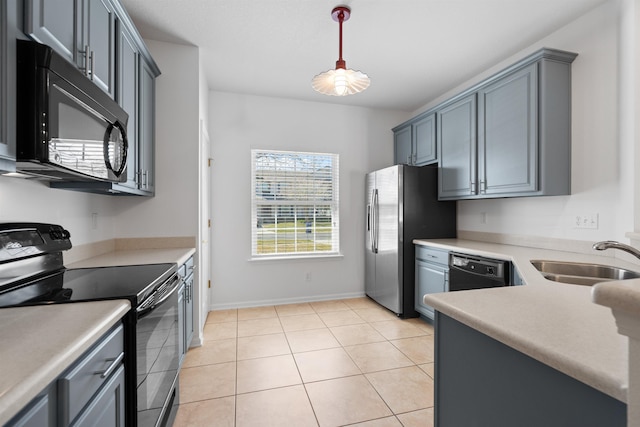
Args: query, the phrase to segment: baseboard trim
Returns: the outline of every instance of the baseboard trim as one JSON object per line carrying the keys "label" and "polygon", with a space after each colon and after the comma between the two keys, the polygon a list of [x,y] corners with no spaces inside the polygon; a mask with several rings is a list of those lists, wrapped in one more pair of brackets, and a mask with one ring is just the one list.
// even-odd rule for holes
{"label": "baseboard trim", "polygon": [[262,300],[246,301],[215,304],[209,304],[209,311],[228,309],[247,308],[254,307],[278,305],[323,301],[356,298],[364,297],[366,296],[364,291],[360,292],[356,292],[335,294],[316,296],[306,296],[291,298],[286,298]]}

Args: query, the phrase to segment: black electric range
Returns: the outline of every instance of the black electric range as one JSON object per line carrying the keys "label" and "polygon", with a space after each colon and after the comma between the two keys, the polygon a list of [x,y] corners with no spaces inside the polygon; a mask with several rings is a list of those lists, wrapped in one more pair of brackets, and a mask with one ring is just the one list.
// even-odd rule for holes
{"label": "black electric range", "polygon": [[59,225],[36,223],[0,223],[0,308],[48,304],[72,303],[111,299],[129,299],[132,308],[123,319],[124,328],[125,370],[125,424],[129,427],[154,427],[171,425],[177,409],[178,399],[178,372],[179,368],[178,291],[180,283],[176,264],[170,263],[70,269],[64,267],[62,252],[71,248],[70,233]]}

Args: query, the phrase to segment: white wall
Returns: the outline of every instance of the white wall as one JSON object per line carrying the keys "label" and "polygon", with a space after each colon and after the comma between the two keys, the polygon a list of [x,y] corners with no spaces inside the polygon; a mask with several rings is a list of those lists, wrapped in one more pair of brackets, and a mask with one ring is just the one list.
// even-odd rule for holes
{"label": "white wall", "polygon": [[[216,92],[210,92],[209,119],[213,162],[212,181],[212,308],[247,306],[334,298],[364,294],[364,177],[367,172],[391,164],[393,160],[392,127],[407,118],[406,113],[383,111],[354,107]],[[251,252],[250,187],[251,169],[250,152],[252,148],[317,152],[331,152],[340,154],[340,190],[341,258],[300,260],[250,261]],[[311,282],[305,281],[306,272],[311,273]]]}
{"label": "white wall", "polygon": [[[70,231],[74,245],[109,239],[113,238],[114,220],[117,210],[117,202],[115,197],[82,193],[64,190],[50,189],[46,183],[29,180],[0,176],[0,222],[43,222],[60,224]],[[92,213],[98,213],[96,226],[94,229],[91,218]]]}
{"label": "white wall", "polygon": [[[633,128],[633,118],[626,115],[626,97],[629,89],[626,65],[628,52],[621,51],[621,43],[629,37],[628,31],[621,30],[620,20],[625,14],[623,2],[612,0],[506,60],[472,81],[467,82],[419,110],[424,110],[542,47],[548,47],[579,53],[572,67],[572,195],[566,196],[462,201],[458,202],[458,229],[463,230],[517,234],[590,241],[612,239],[624,241],[626,232],[633,229],[633,177],[634,137],[628,133],[629,123]],[[572,226],[575,215],[598,213],[600,225],[598,230],[577,229]],[[481,224],[482,213],[486,213],[487,223]]]}
{"label": "white wall", "polygon": [[156,126],[155,169],[156,189],[154,198],[134,197],[119,198],[117,221],[115,228],[116,237],[154,237],[197,236],[198,218],[198,184],[199,120],[199,51],[196,47],[149,40],[145,41],[162,74],[156,79]]}

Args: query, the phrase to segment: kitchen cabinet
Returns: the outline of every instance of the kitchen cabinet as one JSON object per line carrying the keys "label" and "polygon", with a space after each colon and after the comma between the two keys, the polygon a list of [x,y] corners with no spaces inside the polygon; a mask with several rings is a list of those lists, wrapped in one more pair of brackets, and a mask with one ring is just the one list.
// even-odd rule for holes
{"label": "kitchen cabinet", "polygon": [[139,76],[139,92],[138,125],[139,129],[138,134],[139,161],[138,170],[139,188],[148,194],[153,196],[155,189],[155,168],[154,164],[155,154],[155,75],[152,68],[148,62],[141,58],[139,62],[140,73]]}
{"label": "kitchen cabinet", "polygon": [[406,164],[420,166],[426,165],[437,161],[436,148],[436,135],[435,114],[430,114],[425,116],[420,116],[407,123],[393,129],[394,133],[395,164]]}
{"label": "kitchen cabinet", "polygon": [[181,278],[182,284],[179,290],[179,329],[180,365],[189,348],[194,334],[193,309],[194,264],[194,258],[190,257],[183,265],[178,268],[178,274]]}
{"label": "kitchen cabinet", "polygon": [[0,172],[15,172],[16,140],[16,58],[16,45],[15,40],[18,33],[18,23],[17,0],[5,0],[0,3]]}
{"label": "kitchen cabinet", "polygon": [[99,194],[153,196],[155,191],[154,155],[155,151],[155,78],[160,75],[160,71],[154,61],[130,18],[119,2],[113,2],[115,17],[115,33],[114,37],[117,55],[115,59],[115,100],[129,115],[127,126],[128,149],[127,156],[126,182],[119,183],[101,182],[71,181],[50,182],[51,187],[95,193]]}
{"label": "kitchen cabinet", "polygon": [[476,139],[476,97],[474,93],[445,106],[438,111],[437,118],[437,125],[438,129],[437,140],[440,154],[439,159],[438,195],[439,199],[454,199],[476,194],[476,154],[477,150]]}
{"label": "kitchen cabinet", "polygon": [[416,245],[415,266],[415,280],[416,284],[415,299],[415,310],[424,316],[432,320],[434,319],[434,309],[422,301],[425,294],[444,292],[448,291],[448,277],[449,269],[448,264],[449,252],[444,250],[437,249],[420,245]]}
{"label": "kitchen cabinet", "polygon": [[570,195],[571,149],[571,65],[577,54],[549,49],[541,50],[473,87],[436,108],[440,174],[439,200],[478,198],[559,195]]}
{"label": "kitchen cabinet", "polygon": [[138,178],[138,159],[139,149],[138,144],[139,140],[138,135],[138,77],[139,49],[129,29],[125,26],[120,24],[118,32],[118,68],[117,72],[118,82],[118,87],[116,99],[118,103],[129,115],[127,127],[127,134],[129,147],[127,153],[127,181],[120,185],[131,188],[137,189],[139,181]]}
{"label": "kitchen cabinet", "polygon": [[36,426],[40,427],[57,426],[63,427],[70,426],[115,427],[124,425],[124,410],[125,406],[124,383],[125,367],[123,362],[124,354],[124,333],[122,324],[118,324],[104,335],[41,393],[7,424],[13,426]]}
{"label": "kitchen cabinet", "polygon": [[478,167],[477,175],[478,183],[477,192],[482,195],[498,195],[508,193],[536,192],[538,179],[537,134],[537,114],[538,110],[537,93],[537,72],[538,64],[532,64],[503,78],[479,90],[478,95]]}
{"label": "kitchen cabinet", "polygon": [[84,72],[87,77],[112,97],[115,96],[115,39],[116,18],[114,6],[110,0],[55,0],[49,1],[27,0],[25,4],[26,17],[25,22],[25,32],[36,41],[50,46]]}
{"label": "kitchen cabinet", "polygon": [[571,427],[623,427],[627,425],[627,405],[496,340],[439,312],[436,312],[435,333],[435,425],[441,427],[454,427],[472,425],[499,427],[517,426],[522,427]]}

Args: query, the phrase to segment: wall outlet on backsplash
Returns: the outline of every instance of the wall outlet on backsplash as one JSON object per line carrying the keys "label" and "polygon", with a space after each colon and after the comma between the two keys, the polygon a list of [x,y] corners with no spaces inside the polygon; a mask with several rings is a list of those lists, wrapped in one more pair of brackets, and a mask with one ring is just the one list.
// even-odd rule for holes
{"label": "wall outlet on backsplash", "polygon": [[592,213],[590,214],[584,214],[575,216],[573,224],[573,228],[586,229],[599,229],[599,213]]}

